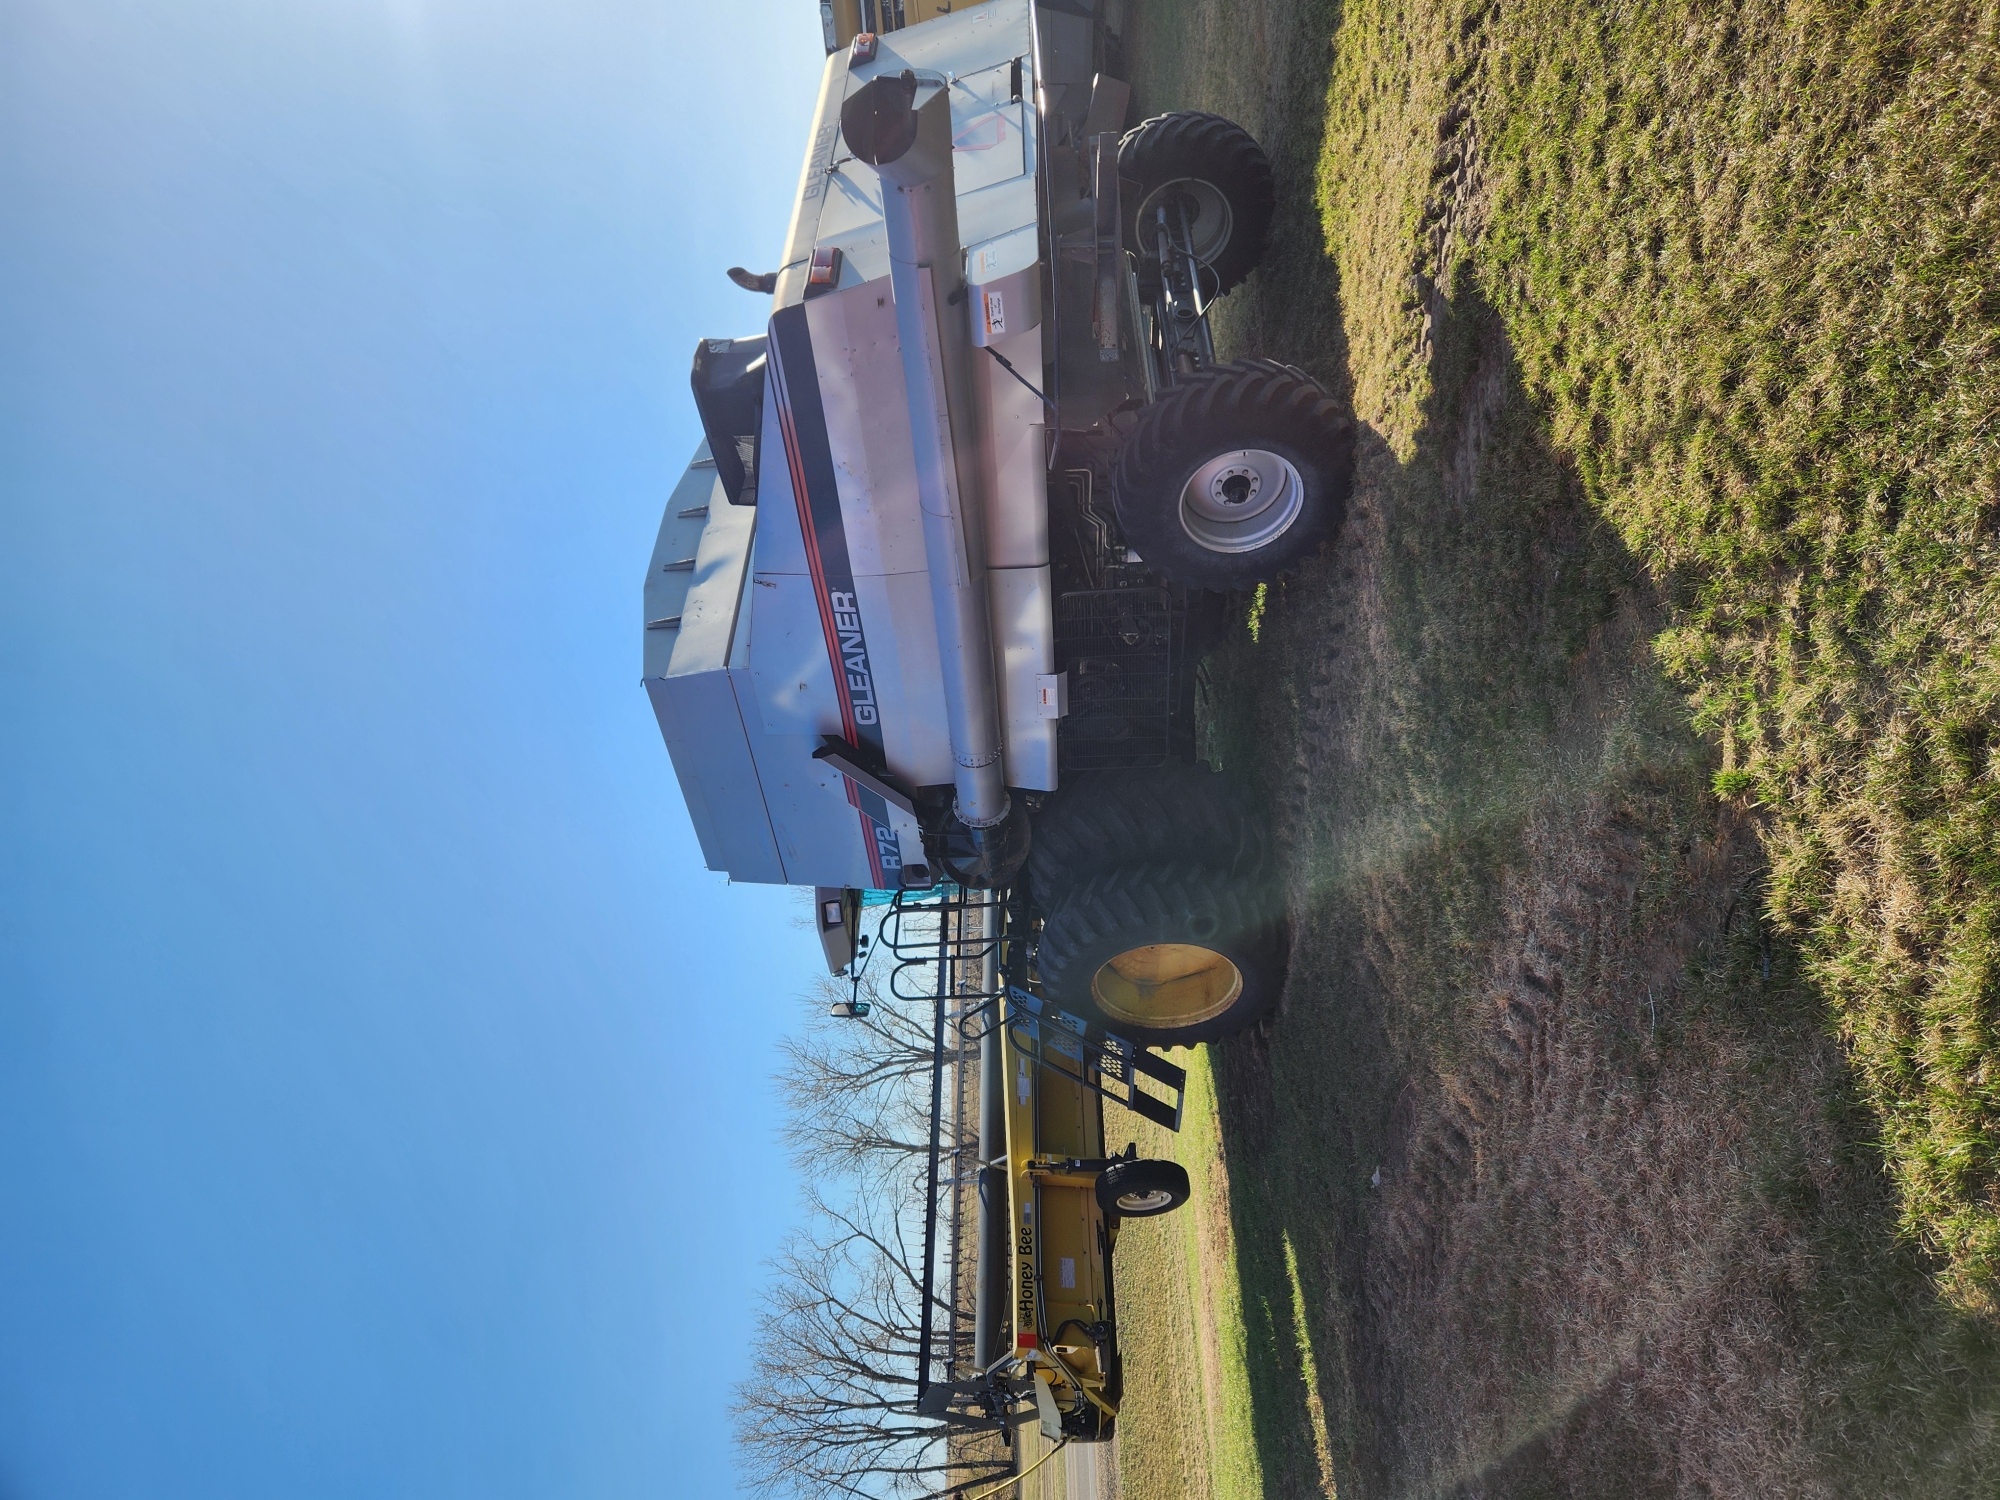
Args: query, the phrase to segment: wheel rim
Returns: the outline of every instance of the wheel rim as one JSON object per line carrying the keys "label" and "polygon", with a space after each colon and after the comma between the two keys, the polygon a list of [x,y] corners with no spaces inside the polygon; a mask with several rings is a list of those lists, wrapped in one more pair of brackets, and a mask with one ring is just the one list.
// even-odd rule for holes
{"label": "wheel rim", "polygon": [[1214,185],[1202,179],[1180,178],[1162,184],[1142,199],[1136,218],[1143,253],[1150,256],[1157,246],[1156,213],[1162,205],[1171,206],[1176,196],[1186,201],[1189,212],[1189,232],[1195,257],[1205,263],[1212,264],[1226,248],[1233,234],[1233,214],[1226,196]]}
{"label": "wheel rim", "polygon": [[1091,990],[1098,1007],[1110,1020],[1152,1028],[1173,1028],[1198,1024],[1225,1012],[1243,991],[1243,977],[1239,968],[1223,954],[1197,945],[1168,943],[1126,950],[1102,966],[1093,977]]}
{"label": "wheel rim", "polygon": [[1159,1212],[1172,1206],[1174,1197],[1172,1193],[1164,1189],[1131,1191],[1119,1194],[1115,1200],[1118,1210],[1123,1214],[1139,1216]]}
{"label": "wheel rim", "polygon": [[1236,554],[1254,551],[1272,543],[1294,524],[1304,507],[1305,487],[1298,469],[1282,455],[1265,449],[1242,449],[1220,454],[1199,466],[1185,483],[1178,508],[1182,527],[1195,543],[1214,553]]}

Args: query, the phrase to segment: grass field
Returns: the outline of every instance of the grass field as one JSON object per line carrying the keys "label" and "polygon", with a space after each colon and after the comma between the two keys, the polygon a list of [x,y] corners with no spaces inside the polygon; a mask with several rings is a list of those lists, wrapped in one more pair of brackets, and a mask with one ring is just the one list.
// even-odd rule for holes
{"label": "grass field", "polygon": [[1120,1440],[1123,1481],[1131,1495],[1254,1496],[1262,1493],[1261,1463],[1254,1438],[1241,1288],[1229,1211],[1229,1181],[1213,1083],[1202,1051],[1173,1054],[1190,1071],[1179,1137],[1139,1118],[1129,1121],[1143,1156],[1170,1156],[1188,1166],[1194,1196],[1188,1210],[1161,1219],[1128,1221],[1121,1230],[1117,1264],[1120,1305],[1144,1307],[1153,1315],[1133,1322],[1123,1344],[1128,1374]]}
{"label": "grass field", "polygon": [[1210,1049],[1184,1151],[1206,1209],[1121,1244],[1122,1299],[1134,1369],[1121,1441],[1127,1495],[2000,1494],[1994,1026],[2000,1023],[2000,656],[2000,465],[1994,11],[1910,5],[1575,6],[1364,0],[1231,5],[1143,0],[1131,31],[1138,108],[1214,108],[1257,132],[1277,164],[1282,206],[1265,269],[1218,314],[1224,344],[1297,362],[1352,399],[1363,432],[1348,528],[1209,663],[1211,755],[1262,782],[1280,819],[1298,947],[1283,1010],[1263,1032]]}

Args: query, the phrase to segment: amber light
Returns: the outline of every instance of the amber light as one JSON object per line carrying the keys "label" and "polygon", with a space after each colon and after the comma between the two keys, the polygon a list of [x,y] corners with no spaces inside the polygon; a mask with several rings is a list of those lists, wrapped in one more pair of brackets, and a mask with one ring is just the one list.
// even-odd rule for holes
{"label": "amber light", "polygon": [[807,280],[808,286],[821,287],[831,287],[837,283],[842,259],[841,251],[835,247],[824,247],[813,250]]}

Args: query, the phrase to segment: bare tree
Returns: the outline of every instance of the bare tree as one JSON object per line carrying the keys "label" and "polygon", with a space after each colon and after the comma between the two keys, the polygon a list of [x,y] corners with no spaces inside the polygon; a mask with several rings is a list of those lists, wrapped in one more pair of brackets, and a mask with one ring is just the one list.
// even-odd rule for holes
{"label": "bare tree", "polygon": [[[797,1165],[812,1179],[838,1172],[875,1177],[928,1156],[929,1082],[933,1062],[932,1018],[926,1009],[887,997],[872,977],[862,980],[859,996],[870,1004],[867,1016],[812,1027],[803,1037],[788,1038],[781,1046],[784,1061],[776,1081],[789,1102],[783,1136]],[[847,998],[848,981],[827,976],[814,987],[821,1012],[830,1000]]]}
{"label": "bare tree", "polygon": [[867,1016],[828,1022],[826,1001],[847,998],[846,981],[833,981],[814,997],[820,1021],[786,1045],[779,1081],[789,1100],[785,1138],[808,1181],[805,1225],[789,1239],[775,1262],[753,1344],[754,1375],[737,1390],[735,1429],[747,1487],[760,1496],[843,1494],[875,1500],[904,1500],[1007,1470],[1004,1448],[946,1443],[946,1427],[916,1410],[919,1321],[927,1294],[940,1330],[953,1327],[952,1308],[923,1284],[920,1229],[928,1178],[933,1017],[928,1002],[903,1002],[864,980]]}

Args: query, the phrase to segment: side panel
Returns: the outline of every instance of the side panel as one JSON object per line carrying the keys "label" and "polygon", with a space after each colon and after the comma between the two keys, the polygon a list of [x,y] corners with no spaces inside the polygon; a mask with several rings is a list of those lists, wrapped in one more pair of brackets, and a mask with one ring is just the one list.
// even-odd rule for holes
{"label": "side panel", "polygon": [[[892,298],[886,280],[846,288],[773,318],[775,364],[784,393],[768,410],[789,425],[787,477],[765,486],[772,505],[760,536],[754,598],[761,720],[773,733],[828,733],[870,743],[866,709],[876,709],[878,742],[890,768],[913,785],[943,785],[953,774],[927,577]],[[987,484],[993,632],[1001,669],[1002,719],[1010,784],[1052,790],[1055,784],[1055,724],[1041,716],[1036,677],[1054,670],[1043,427],[1041,401],[990,358],[975,366]],[[1032,327],[999,345],[1033,371],[1039,367],[1042,332]],[[822,596],[832,602],[819,618],[823,661],[843,653],[841,680],[811,661],[814,615]],[[851,596],[860,615],[860,642],[842,630],[837,610]],[[795,502],[800,488],[820,494],[801,509]],[[795,501],[790,512],[777,510],[779,488]]]}
{"label": "side panel", "polygon": [[735,880],[762,883],[787,883],[787,873],[780,856],[751,749],[751,731],[743,722],[729,672],[707,671],[666,678],[647,677],[645,684],[709,869],[726,872]]}
{"label": "side panel", "polygon": [[[971,77],[976,70],[1010,62],[1015,57],[1028,57],[1032,47],[1030,7],[1026,0],[989,0],[982,4],[959,9],[928,23],[882,34],[876,62],[856,71],[858,75],[899,74],[905,67],[935,74],[951,71],[962,77]],[[1083,21],[1086,36],[1091,22]]]}
{"label": "side panel", "polygon": [[[1043,314],[1043,291],[1037,226],[1025,226],[990,240],[967,247],[966,278],[970,284],[973,340],[976,346],[995,346],[1038,325]],[[1027,365],[1028,379],[1040,380],[1037,362]]]}
{"label": "side panel", "polygon": [[[812,335],[809,303],[779,310],[770,321],[770,354],[776,400],[773,415],[779,427],[796,504],[794,509],[814,606],[818,614],[839,720],[841,737],[879,756],[884,753],[880,709],[873,686],[874,671],[869,636],[887,625],[861,617],[855,595],[855,570],[847,535],[849,527],[828,427],[823,386]],[[767,596],[777,610],[788,593],[780,587],[757,590],[759,609]]]}
{"label": "side panel", "polygon": [[806,311],[842,522],[841,533],[869,648],[870,687],[880,707],[882,746],[888,764],[913,786],[949,783],[954,766],[943,711],[943,685],[917,496],[901,357],[891,290],[885,278],[809,303]]}
{"label": "side panel", "polygon": [[[646,631],[646,675],[681,676],[726,668],[734,648],[747,568],[757,526],[757,508],[730,505],[703,445],[669,502],[650,565],[646,596],[648,622],[659,619],[655,607],[668,617],[679,617],[679,626]],[[685,541],[688,527],[699,527],[690,555]],[[673,592],[679,590],[679,608],[669,609]]]}
{"label": "side panel", "polygon": [[845,733],[812,579],[803,574],[760,571],[752,579],[752,650],[750,674],[756,701],[745,705],[746,717],[766,734],[804,736],[815,745],[822,734],[842,737]]}
{"label": "side panel", "polygon": [[787,879],[757,774],[749,727],[744,724],[728,674],[757,514],[754,508],[728,505],[704,444],[670,497],[656,541],[644,590],[644,681],[708,866],[745,881],[782,882]]}
{"label": "side panel", "polygon": [[[766,516],[764,537],[782,538],[768,548],[760,535],[754,605],[759,673],[764,674],[765,619],[770,617],[786,674],[769,666],[764,721],[776,732],[801,732],[805,725],[878,751],[891,771],[913,786],[949,783],[953,764],[943,712],[943,688],[921,531],[892,303],[886,281],[853,287],[776,314],[771,322],[777,399],[770,410],[787,454],[789,511]],[[805,670],[806,639],[817,629],[818,672]],[[776,564],[797,570],[790,579],[776,574]]]}
{"label": "side panel", "polygon": [[[1015,1042],[1015,1027],[1002,1028],[1009,1191],[1012,1214],[1011,1311],[1017,1349],[1038,1348],[1055,1357],[1102,1395],[1109,1372],[1102,1367],[1088,1326],[1113,1320],[1108,1271],[1108,1232],[1089,1177],[1065,1172],[1029,1169],[1031,1158],[1103,1158],[1104,1142],[1101,1108],[1096,1095],[1051,1069],[1039,1068]],[[1061,1028],[1045,1023],[1040,1027],[1042,1044],[1052,1051],[1062,1050]],[[1082,1059],[1072,1054],[1067,1065],[1079,1068]]]}
{"label": "side panel", "polygon": [[[1088,1379],[1103,1381],[1110,1373],[1100,1366],[1093,1343],[1080,1325],[1110,1320],[1106,1247],[1098,1233],[1104,1217],[1095,1201],[1094,1186],[1060,1179],[1041,1183],[1039,1195],[1040,1265],[1044,1323],[1052,1351]],[[1038,1104],[1040,1149],[1045,1155],[1080,1158],[1104,1157],[1102,1106],[1097,1096],[1051,1069],[1042,1069]],[[1061,1051],[1061,1029],[1047,1023],[1041,1028],[1045,1047]],[[1066,1065],[1081,1068],[1081,1054],[1071,1050]]]}
{"label": "side panel", "polygon": [[[1049,562],[1046,426],[1046,409],[1040,400],[991,356],[976,355],[975,380],[984,432],[981,458],[991,499],[987,515],[989,565],[994,568],[1035,567]],[[1039,380],[1042,360],[1042,330],[1035,328],[991,345],[1029,380]]]}
{"label": "side panel", "polygon": [[893,889],[899,884],[900,856],[887,811],[873,796],[864,800],[836,771],[812,757],[820,744],[820,733],[758,733],[760,709],[750,666],[757,634],[754,620],[740,629],[730,670],[776,840],[791,884],[839,884],[864,889]]}
{"label": "side panel", "polygon": [[[760,734],[750,731],[760,779],[789,884],[836,884],[863,889],[894,889],[899,883],[899,854],[883,808],[875,818],[861,807],[842,776],[811,757],[819,742],[817,736],[780,736]],[[747,698],[747,677],[732,672],[732,680]]]}
{"label": "side panel", "polygon": [[1028,169],[1029,154],[1026,139],[1026,100],[1012,97],[1013,60],[1009,58],[986,68],[957,75],[952,100],[955,186],[962,196],[1023,175]]}
{"label": "side panel", "polygon": [[915,787],[950,783],[954,764],[943,708],[942,677],[928,573],[903,572],[857,578],[855,586],[863,617],[888,623],[870,637],[875,671],[874,686],[882,713],[883,745],[887,763]]}
{"label": "side panel", "polygon": [[851,566],[855,574],[922,573],[928,567],[916,499],[916,482],[906,392],[892,290],[887,277],[808,303],[805,308]]}
{"label": "side panel", "polygon": [[990,572],[991,603],[1000,655],[1003,728],[1010,784],[1031,790],[1054,790],[1057,784],[1057,720],[1042,717],[1037,677],[1055,671],[1050,568],[1044,567],[1001,569]]}
{"label": "side panel", "polygon": [[1015,1349],[1039,1347],[1042,1324],[1039,1280],[1040,1245],[1037,1180],[1026,1164],[1039,1151],[1038,1110],[1041,1076],[1025,1052],[1015,1046],[1011,1026],[997,1029],[1002,1046],[1004,1112],[1010,1204],[1012,1216],[1010,1298]]}
{"label": "side panel", "polygon": [[[702,444],[669,498],[649,564],[644,589],[643,669],[645,677],[665,676],[680,640],[693,597],[698,610],[700,598],[694,589],[699,548],[711,516],[711,507],[728,505],[706,443]],[[718,661],[728,652],[726,639],[715,656]],[[747,535],[753,517],[746,515],[741,527]]]}

